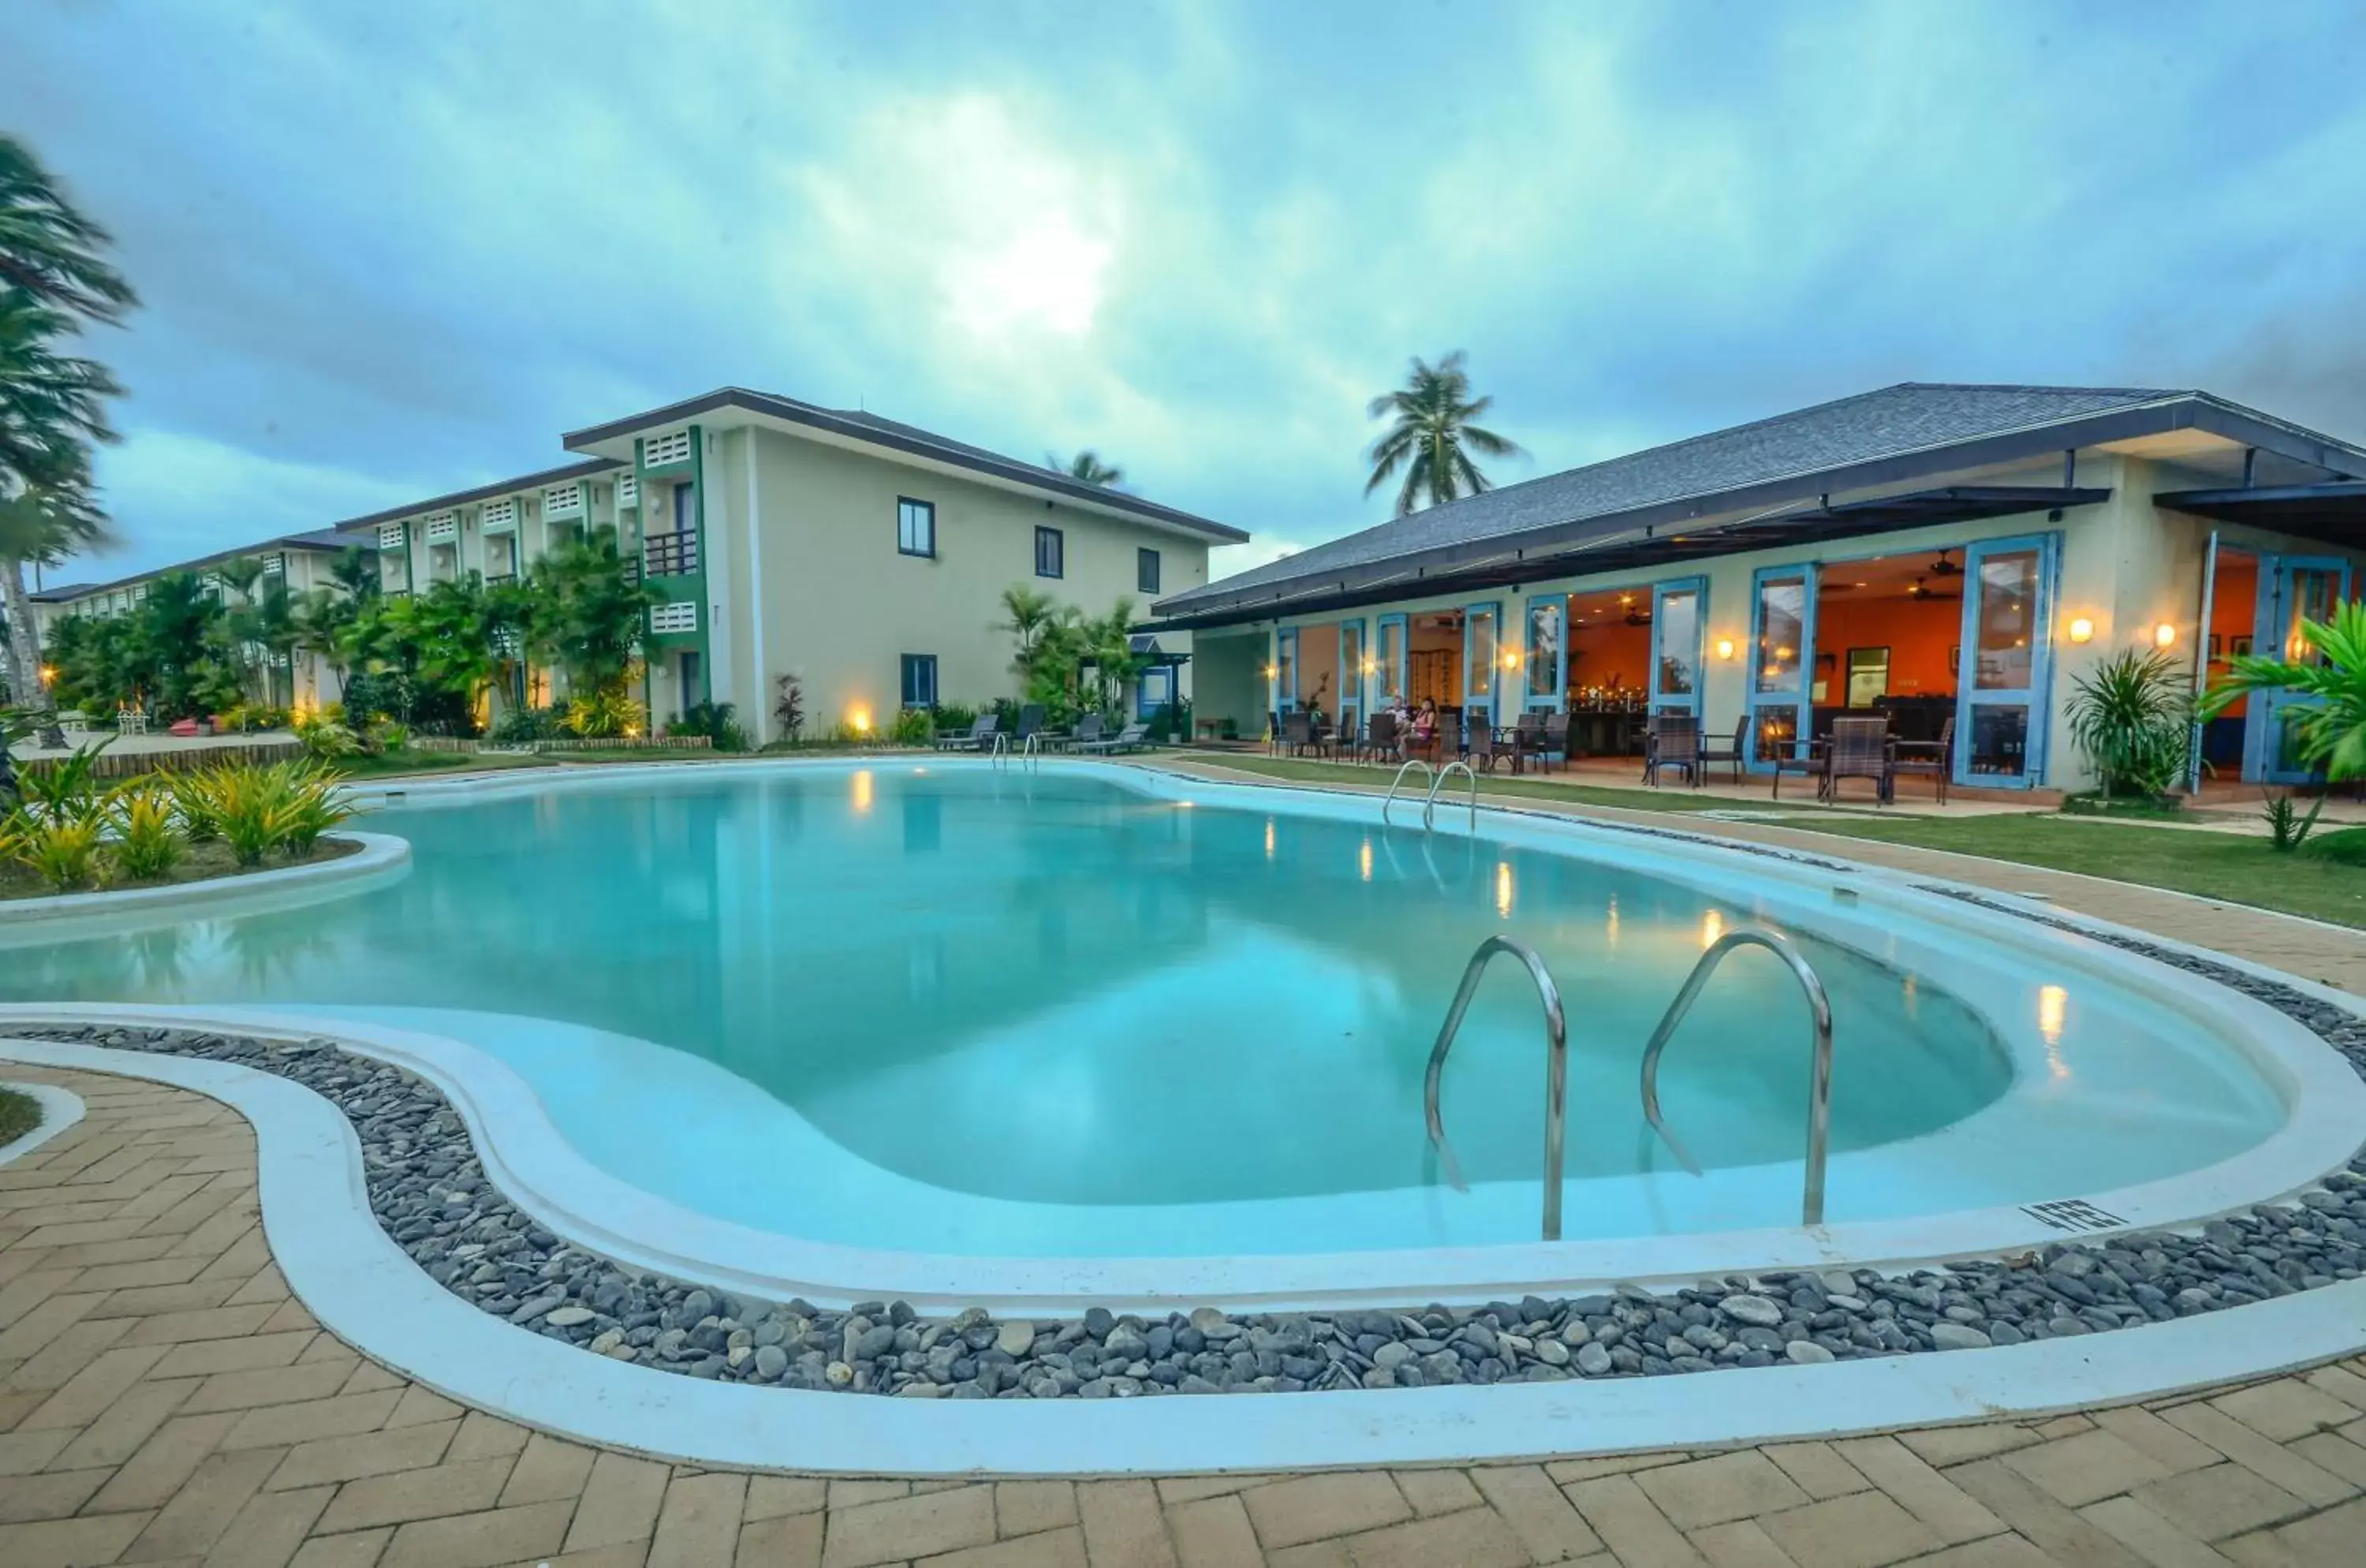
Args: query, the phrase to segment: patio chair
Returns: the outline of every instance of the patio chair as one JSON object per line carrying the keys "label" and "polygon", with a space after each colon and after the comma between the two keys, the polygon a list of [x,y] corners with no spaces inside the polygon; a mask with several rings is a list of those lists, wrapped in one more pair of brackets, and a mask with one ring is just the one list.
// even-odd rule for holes
{"label": "patio chair", "polygon": [[1556,710],[1545,715],[1538,739],[1536,759],[1539,771],[1549,771],[1557,761],[1565,770],[1569,758],[1570,716],[1565,711]]}
{"label": "patio chair", "polygon": [[1269,754],[1279,755],[1284,745],[1282,715],[1277,710],[1269,710],[1267,736]]}
{"label": "patio chair", "polygon": [[1031,704],[1020,706],[1012,739],[1015,746],[1022,746],[1027,739],[1043,731],[1044,709],[1041,705]]}
{"label": "patio chair", "polygon": [[1891,793],[1895,799],[1895,779],[1899,776],[1929,776],[1934,781],[1937,804],[1944,806],[1951,776],[1955,720],[1952,715],[1945,720],[1936,742],[1900,742],[1895,747],[1891,765],[1892,779]]}
{"label": "patio chair", "polygon": [[940,750],[981,750],[990,746],[998,726],[998,715],[990,711],[977,716],[967,733],[935,738],[935,748]]}
{"label": "patio chair", "polygon": [[1650,717],[1646,736],[1643,784],[1657,787],[1661,770],[1667,768],[1681,768],[1690,783],[1696,786],[1700,778],[1699,737],[1696,720],[1688,713],[1660,713]]}
{"label": "patio chair", "polygon": [[1798,774],[1815,780],[1816,796],[1820,799],[1826,793],[1824,773],[1829,758],[1829,745],[1823,740],[1811,740],[1805,756],[1797,755],[1789,746],[1776,751],[1771,760],[1773,777],[1769,798],[1779,798],[1780,780],[1786,773]]}
{"label": "patio chair", "polygon": [[1497,745],[1495,729],[1484,713],[1473,712],[1469,724],[1467,761],[1474,773],[1491,773],[1504,752]]}
{"label": "patio chair", "polygon": [[1372,716],[1368,722],[1364,738],[1357,751],[1358,761],[1394,761],[1398,750],[1398,727],[1395,714],[1382,711]]}
{"label": "patio chair", "polygon": [[1292,757],[1301,755],[1316,744],[1311,715],[1303,710],[1293,710],[1281,716],[1281,744],[1284,751]]}
{"label": "patio chair", "polygon": [[118,735],[144,735],[148,729],[148,716],[143,709],[134,706],[123,706],[118,708],[117,718]]}
{"label": "patio chair", "polygon": [[1839,783],[1847,778],[1865,778],[1875,782],[1876,804],[1887,804],[1892,795],[1892,762],[1887,717],[1839,717],[1834,720],[1820,791],[1826,799],[1836,799]]}
{"label": "patio chair", "polygon": [[1704,774],[1710,764],[1728,763],[1732,767],[1735,783],[1741,784],[1748,757],[1747,752],[1749,716],[1746,711],[1736,720],[1730,750],[1719,750],[1711,744],[1705,734],[1698,757]]}
{"label": "patio chair", "polygon": [[1145,722],[1137,721],[1126,724],[1117,736],[1078,745],[1077,750],[1101,754],[1138,750],[1145,745],[1149,725]]}

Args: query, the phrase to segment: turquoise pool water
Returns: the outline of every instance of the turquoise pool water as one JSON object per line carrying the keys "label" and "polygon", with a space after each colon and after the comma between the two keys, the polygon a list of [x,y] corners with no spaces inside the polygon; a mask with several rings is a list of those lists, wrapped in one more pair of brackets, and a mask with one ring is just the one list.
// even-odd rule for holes
{"label": "turquoise pool water", "polygon": [[[1447,1123],[1475,1194],[1442,1188],[1423,1134],[1422,1071],[1441,1016],[1473,946],[1504,930],[1540,948],[1569,1001],[1571,1235],[1795,1219],[1807,1065],[1805,1007],[1791,979],[1764,953],[1736,953],[1667,1053],[1662,1103],[1711,1173],[1753,1172],[1706,1212],[1673,1209],[1648,1188],[1673,1168],[1641,1122],[1635,1079],[1642,1043],[1707,941],[1761,908],[1746,882],[1717,895],[1608,858],[1465,838],[1232,804],[1152,798],[1101,773],[913,765],[682,775],[377,813],[365,825],[411,840],[412,869],[397,883],[322,905],[0,953],[0,998],[267,1003],[433,1021],[504,1058],[534,1083],[569,1141],[609,1173],[707,1214],[859,1246],[1042,1253],[1317,1250],[1534,1237],[1544,1056],[1536,997],[1514,964],[1498,964],[1472,1010],[1446,1082]],[[2167,1106],[2232,1149],[2273,1122],[2272,1097],[2226,1063],[2147,1044],[2170,1021],[2082,982],[2073,1004],[2022,963],[1980,959],[1952,981],[1793,929],[1833,998],[1835,1221],[1929,1201],[1928,1184],[1848,1159],[1924,1141],[2005,1101],[2034,1060],[2074,1065],[2101,1093],[2093,1137]]]}

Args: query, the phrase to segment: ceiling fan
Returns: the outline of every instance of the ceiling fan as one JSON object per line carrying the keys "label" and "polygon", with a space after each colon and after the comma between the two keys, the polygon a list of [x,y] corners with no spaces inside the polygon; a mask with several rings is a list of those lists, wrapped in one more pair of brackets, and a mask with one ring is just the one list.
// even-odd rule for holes
{"label": "ceiling fan", "polygon": [[1942,550],[1927,569],[1929,575],[1944,578],[1962,575],[1964,568],[1952,560],[1953,547]]}
{"label": "ceiling fan", "polygon": [[1918,575],[1915,581],[1906,591],[1907,596],[1917,600],[1934,602],[1951,602],[1959,601],[1962,595],[1959,590],[1950,590],[1930,586],[1925,577]]}

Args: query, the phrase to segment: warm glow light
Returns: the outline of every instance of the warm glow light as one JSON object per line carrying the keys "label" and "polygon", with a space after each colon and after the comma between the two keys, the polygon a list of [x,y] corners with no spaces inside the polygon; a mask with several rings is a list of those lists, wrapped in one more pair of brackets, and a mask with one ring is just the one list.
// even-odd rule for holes
{"label": "warm glow light", "polygon": [[1366,675],[1371,675],[1377,671],[1377,664],[1375,659],[1368,658],[1363,660],[1362,666],[1363,671]]}
{"label": "warm glow light", "polygon": [[868,815],[873,808],[874,797],[874,782],[873,773],[867,769],[852,773],[851,786],[852,809],[858,815]]}
{"label": "warm glow light", "polygon": [[1361,880],[1368,883],[1371,881],[1373,871],[1373,858],[1371,841],[1366,838],[1360,844],[1358,857],[1358,867]]}
{"label": "warm glow light", "polygon": [[1718,639],[1715,645],[1715,654],[1719,660],[1729,660],[1735,656],[1736,647],[1734,640],[1729,637],[1722,637]]}
{"label": "warm glow light", "polygon": [[1265,667],[1264,675],[1270,680],[1278,677],[1279,671],[1278,664],[1269,663]]}
{"label": "warm glow light", "polygon": [[1503,656],[1503,666],[1507,671],[1516,671],[1520,665],[1520,659],[1518,653],[1515,650],[1506,650]]}
{"label": "warm glow light", "polygon": [[2085,644],[2090,641],[2094,636],[2095,626],[2092,619],[2085,616],[2077,616],[2070,621],[2067,630],[2069,640],[2076,644]]}
{"label": "warm glow light", "polygon": [[2178,627],[2172,623],[2163,621],[2154,628],[2153,637],[2157,647],[2165,649],[2174,647],[2179,638]]}
{"label": "warm glow light", "polygon": [[45,664],[39,667],[39,675],[40,682],[45,685],[52,683],[56,678],[57,671],[54,665]]}
{"label": "warm glow light", "polygon": [[1508,919],[1512,916],[1515,900],[1515,882],[1513,870],[1508,862],[1499,862],[1496,868],[1495,884],[1495,906],[1500,918]]}
{"label": "warm glow light", "polygon": [[872,710],[867,705],[856,704],[848,710],[848,723],[859,734],[868,734],[872,728],[873,721]]}
{"label": "warm glow light", "polygon": [[2049,1046],[2059,1043],[2067,1014],[2067,992],[2059,985],[2047,985],[2040,987],[2038,998],[2038,1023],[2042,1037]]}
{"label": "warm glow light", "polygon": [[1702,923],[1701,942],[1704,949],[1713,946],[1724,933],[1724,925],[1721,911],[1712,908],[1706,913]]}
{"label": "warm glow light", "polygon": [[1614,893],[1609,901],[1606,927],[1606,945],[1614,952],[1619,940],[1620,918],[1617,897]]}
{"label": "warm glow light", "polygon": [[1781,645],[1775,650],[1775,656],[1778,660],[1788,660],[1794,656],[1794,649],[1786,645]]}
{"label": "warm glow light", "polygon": [[1268,818],[1265,825],[1264,840],[1264,851],[1266,858],[1270,862],[1274,860],[1276,855],[1276,828],[1272,818]]}

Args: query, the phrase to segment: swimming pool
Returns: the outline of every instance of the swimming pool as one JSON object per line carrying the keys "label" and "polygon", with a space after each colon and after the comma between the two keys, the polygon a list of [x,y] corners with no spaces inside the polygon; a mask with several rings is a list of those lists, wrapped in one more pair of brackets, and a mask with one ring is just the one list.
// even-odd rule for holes
{"label": "swimming pool", "polygon": [[[1303,1295],[1319,1274],[1380,1286],[1410,1253],[1453,1259],[1459,1279],[1626,1277],[1737,1258],[1720,1238],[1797,1227],[1808,1061],[1806,1005],[1779,964],[1746,950],[1725,965],[1666,1053],[1662,1103],[1706,1172],[1686,1174],[1642,1121],[1636,1075],[1643,1043],[1704,947],[1744,921],[1789,933],[1825,981],[1835,1020],[1829,1235],[1881,1226],[1892,1255],[1943,1255],[1967,1235],[1933,1219],[2087,1201],[2108,1218],[2160,1223],[2163,1186],[2204,1171],[2282,1191],[2347,1156],[2289,1145],[2311,1050],[2359,1088],[2338,1058],[2267,1010],[2158,965],[1831,866],[1491,811],[1471,829],[1382,828],[1371,799],[1200,784],[1121,767],[900,761],[656,772],[406,793],[366,824],[411,841],[409,874],[325,903],[14,948],[0,955],[0,1001],[150,1003],[233,1018],[245,1010],[449,1042],[522,1083],[565,1156],[602,1179],[598,1223],[669,1232],[647,1247],[679,1268],[682,1246],[749,1261],[791,1240],[839,1258],[1034,1259],[1081,1291],[1117,1280],[1247,1278]],[[1443,1086],[1447,1124],[1471,1190],[1445,1185],[1424,1132],[1422,1074],[1438,1023],[1473,947],[1504,930],[1540,950],[1570,1006],[1570,1114],[1562,1246],[1538,1247],[1544,1073],[1537,997],[1515,965],[1497,965],[1470,1015]],[[2271,1194],[2202,1187],[2193,1214]]]}

